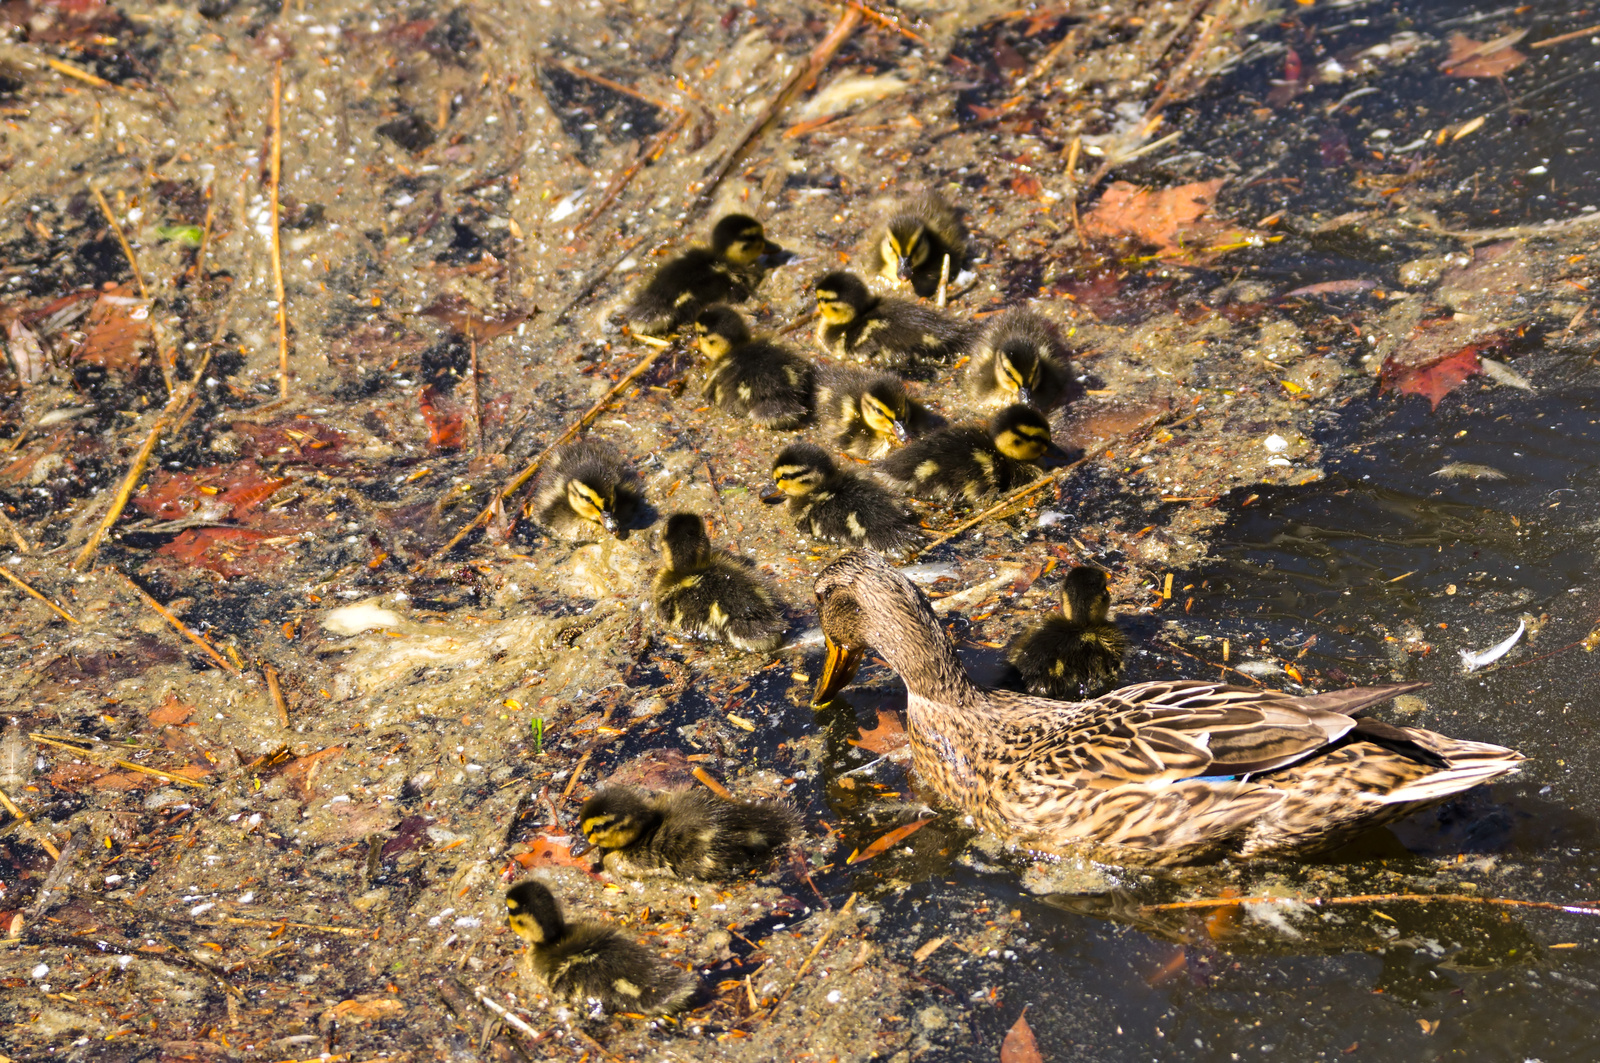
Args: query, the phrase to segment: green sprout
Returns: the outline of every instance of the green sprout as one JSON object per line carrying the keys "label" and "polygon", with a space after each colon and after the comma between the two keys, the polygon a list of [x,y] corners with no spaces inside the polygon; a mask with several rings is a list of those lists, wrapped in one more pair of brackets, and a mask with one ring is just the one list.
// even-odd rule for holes
{"label": "green sprout", "polygon": [[530,727],[534,742],[536,755],[542,755],[543,751],[543,741],[545,725],[545,721],[540,717],[531,717]]}

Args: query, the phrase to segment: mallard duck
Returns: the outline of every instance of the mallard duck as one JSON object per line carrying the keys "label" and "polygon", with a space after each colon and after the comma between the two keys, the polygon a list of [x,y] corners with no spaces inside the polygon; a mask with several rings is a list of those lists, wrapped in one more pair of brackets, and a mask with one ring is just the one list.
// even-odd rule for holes
{"label": "mallard duck", "polygon": [[869,646],[898,674],[907,687],[907,730],[920,785],[956,806],[980,825],[1032,848],[1070,850],[1113,862],[1159,864],[1315,852],[1333,848],[1363,830],[1393,821],[1512,771],[1524,757],[1514,751],[1357,716],[1364,710],[1423,685],[1414,683],[1337,691],[1302,697],[1275,690],[1234,688],[1216,682],[1164,681],[1127,686],[1092,701],[1069,702],[980,687],[973,683],[924,595],[875,553],[854,550],[825,568],[814,581],[827,653],[814,704],[825,704],[847,685]]}
{"label": "mallard duck", "polygon": [[533,971],[554,998],[574,1003],[589,1002],[608,1010],[655,1014],[680,1011],[690,1003],[696,989],[692,977],[606,923],[586,920],[567,922],[557,901],[546,886],[531,880],[512,886],[506,893],[509,927],[530,944]]}
{"label": "mallard duck", "polygon": [[1006,659],[1017,669],[1028,692],[1039,696],[1061,700],[1097,696],[1109,690],[1121,676],[1128,638],[1109,618],[1110,598],[1106,573],[1084,565],[1068,572],[1061,585],[1061,610],[1020,632],[1007,646]]}
{"label": "mallard duck", "polygon": [[819,426],[832,434],[836,445],[845,452],[864,459],[878,459],[909,439],[923,434],[941,423],[941,419],[910,398],[904,381],[892,373],[864,370],[846,366],[827,366],[818,370],[816,377],[816,412]]}
{"label": "mallard duck", "polygon": [[877,273],[892,284],[910,283],[918,296],[929,297],[937,291],[941,277],[953,282],[966,264],[967,230],[952,207],[938,193],[927,191],[899,203],[876,238]]}
{"label": "mallard duck", "polygon": [[1031,310],[1018,308],[1005,312],[985,329],[976,343],[966,374],[966,386],[969,396],[980,405],[1021,403],[1047,412],[1066,399],[1070,379],[1066,367],[1064,350],[1049,323]]}
{"label": "mallard duck", "polygon": [[666,335],[693,321],[702,309],[716,303],[743,302],[752,295],[765,275],[760,258],[777,247],[767,240],[761,223],[744,214],[730,214],[720,219],[712,230],[710,247],[692,248],[662,264],[632,299],[623,314],[635,331],[648,335]]}
{"label": "mallard duck", "polygon": [[892,554],[902,553],[918,543],[923,535],[917,522],[885,488],[849,470],[841,470],[829,454],[817,445],[799,442],[784,449],[775,459],[772,470],[777,490],[762,497],[768,504],[786,501],[797,528],[821,540],[866,547]]}
{"label": "mallard duck", "polygon": [[725,642],[738,649],[751,652],[768,652],[780,646],[788,626],[782,612],[782,605],[767,580],[751,560],[711,546],[702,518],[692,513],[676,513],[668,519],[662,540],[667,562],[654,581],[654,603],[658,616],[670,627],[693,638]]}
{"label": "mallard duck", "polygon": [[591,541],[608,534],[623,539],[643,504],[643,485],[637,474],[608,443],[590,440],[567,445],[552,455],[542,473],[529,508],[534,519],[558,538],[573,541]]}
{"label": "mallard duck", "polygon": [[589,798],[582,807],[579,820],[583,834],[591,844],[605,851],[601,862],[611,873],[630,875],[669,873],[682,877],[719,880],[738,876],[765,864],[790,843],[799,828],[799,818],[792,806],[774,800],[727,800],[704,790],[656,793],[629,786],[609,786]]}
{"label": "mallard duck", "polygon": [[864,363],[872,362],[894,368],[925,362],[945,362],[961,352],[972,340],[973,329],[934,308],[908,299],[874,296],[857,275],[839,270],[819,277],[815,283],[819,317],[815,338],[825,352]]}
{"label": "mallard duck", "polygon": [[936,431],[910,443],[876,464],[875,470],[880,477],[920,498],[963,500],[971,505],[982,502],[1037,479],[1040,470],[1033,464],[1050,448],[1050,424],[1043,415],[1030,407],[1013,404],[998,412],[987,425],[961,424]]}
{"label": "mallard duck", "polygon": [[728,413],[749,418],[767,429],[792,429],[810,416],[813,398],[813,366],[788,346],[765,339],[754,339],[743,317],[729,306],[717,305],[702,311],[695,319],[696,343],[708,359],[704,397]]}

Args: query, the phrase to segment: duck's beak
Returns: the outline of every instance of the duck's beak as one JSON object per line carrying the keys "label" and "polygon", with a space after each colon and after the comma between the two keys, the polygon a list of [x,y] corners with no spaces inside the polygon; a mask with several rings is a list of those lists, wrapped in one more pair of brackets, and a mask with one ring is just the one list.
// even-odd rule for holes
{"label": "duck's beak", "polygon": [[901,420],[896,420],[892,423],[893,433],[898,443],[904,445],[908,439],[908,431]]}
{"label": "duck's beak", "polygon": [[1031,391],[1028,387],[1024,386],[1018,388],[1017,395],[1017,401],[1021,404],[1030,406],[1033,404]]}
{"label": "duck's beak", "polygon": [[909,281],[912,276],[912,266],[908,256],[902,255],[897,258],[896,270],[897,280],[903,283]]}
{"label": "duck's beak", "polygon": [[613,513],[607,510],[601,511],[601,522],[604,529],[615,537],[619,531],[619,525]]}
{"label": "duck's beak", "polygon": [[774,486],[762,493],[759,497],[761,502],[770,505],[778,504],[786,501],[787,496],[781,489]]}
{"label": "duck's beak", "polygon": [[850,646],[842,646],[825,635],[826,655],[822,674],[812,701],[813,707],[819,707],[831,701],[854,679],[864,653],[864,649]]}

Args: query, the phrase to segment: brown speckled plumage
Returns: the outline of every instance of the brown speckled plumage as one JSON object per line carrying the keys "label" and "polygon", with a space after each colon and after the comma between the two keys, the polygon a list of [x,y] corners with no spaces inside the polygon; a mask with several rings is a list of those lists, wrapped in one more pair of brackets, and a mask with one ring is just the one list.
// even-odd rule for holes
{"label": "brown speckled plumage", "polygon": [[[1500,746],[1462,741],[1424,730],[1354,718],[1359,711],[1415,688],[1415,684],[1344,690],[1307,697],[1193,681],[1153,682],[1121,688],[1093,701],[1065,702],[979,687],[970,680],[925,597],[877,555],[855,550],[827,567],[815,580],[824,631],[832,647],[873,648],[908,685],[908,732],[919,782],[972,816],[979,825],[1030,847],[1067,849],[1122,863],[1161,864],[1321,851],[1512,771],[1523,756]],[[840,688],[828,668],[828,688]]]}

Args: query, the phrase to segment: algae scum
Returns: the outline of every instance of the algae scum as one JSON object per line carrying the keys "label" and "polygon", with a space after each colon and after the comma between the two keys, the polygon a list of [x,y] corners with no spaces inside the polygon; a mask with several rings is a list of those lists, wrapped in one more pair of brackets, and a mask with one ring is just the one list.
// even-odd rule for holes
{"label": "algae scum", "polygon": [[[1595,533],[1600,332],[1592,312],[1597,54],[1592,12],[1416,3],[872,6],[343,5],[147,7],[17,2],[0,7],[0,326],[10,363],[0,420],[4,569],[72,618],[6,584],[0,837],[0,1055],[13,1059],[997,1059],[1034,1059],[1591,1059],[1600,958],[1596,915],[1485,901],[1595,901]],[[1027,861],[926,808],[902,762],[899,681],[870,663],[844,699],[815,712],[810,577],[832,556],[758,501],[777,450],[806,433],[760,432],[704,406],[692,353],[637,345],[607,315],[656,263],[732,209],[757,215],[790,255],[747,309],[769,331],[800,321],[814,275],[846,265],[895,196],[931,184],[960,205],[975,236],[974,280],[950,305],[967,319],[1032,300],[1069,336],[1082,394],[1057,421],[1059,481],[919,557],[915,571],[980,679],[1004,681],[1000,648],[1028,617],[1052,606],[1063,565],[1102,565],[1133,650],[1128,680],[1219,676],[1294,690],[1413,678],[1434,684],[1380,715],[1529,754],[1520,774],[1319,860],[1155,873]],[[716,542],[754,556],[789,600],[793,644],[770,657],[727,654],[666,635],[641,602],[659,558],[658,524],[604,545],[561,545],[519,515],[520,493],[451,551],[440,553],[517,473],[654,353],[584,430],[628,455],[656,512],[703,512]],[[732,885],[598,879],[572,850],[577,805],[601,781],[700,787],[702,776],[742,794],[788,796],[806,817],[803,846],[763,874]],[[698,1006],[675,1022],[585,1016],[551,1006],[521,974],[501,895],[508,880],[538,873],[573,913],[612,919],[700,979]],[[944,417],[967,417],[950,369],[916,385]],[[1498,644],[1521,625],[1525,639],[1490,668],[1464,673],[1461,654]],[[154,451],[103,538],[97,530],[148,440]],[[965,511],[920,507],[931,532],[955,528]],[[779,97],[809,55],[822,74]],[[280,379],[278,267],[288,375]]]}

